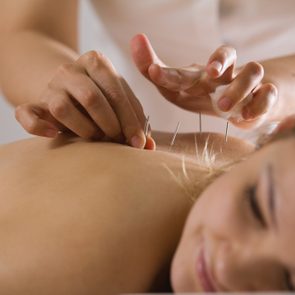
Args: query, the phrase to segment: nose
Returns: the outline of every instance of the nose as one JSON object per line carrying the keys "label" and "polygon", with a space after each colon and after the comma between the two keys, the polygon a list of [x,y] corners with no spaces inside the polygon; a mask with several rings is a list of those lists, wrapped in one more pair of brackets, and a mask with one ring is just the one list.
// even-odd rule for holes
{"label": "nose", "polygon": [[267,247],[266,244],[248,243],[246,244],[236,243],[226,240],[219,241],[216,251],[214,266],[214,277],[219,285],[226,290],[231,291],[273,291],[282,289],[282,271],[279,264],[276,259],[275,254],[271,247]]}

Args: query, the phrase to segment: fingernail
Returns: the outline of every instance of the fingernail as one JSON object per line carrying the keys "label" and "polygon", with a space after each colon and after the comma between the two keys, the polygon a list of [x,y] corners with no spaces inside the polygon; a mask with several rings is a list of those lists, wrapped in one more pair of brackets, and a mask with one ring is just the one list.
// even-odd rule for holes
{"label": "fingernail", "polygon": [[48,137],[55,137],[57,135],[58,131],[54,129],[48,129],[45,131],[45,135]]}
{"label": "fingernail", "polygon": [[233,104],[231,100],[230,99],[226,97],[222,97],[218,102],[218,107],[223,111],[225,111],[223,112],[229,111]]}
{"label": "fingernail", "polygon": [[219,61],[213,61],[210,65],[209,67],[212,71],[213,70],[217,71],[217,73],[220,73],[222,69],[223,66],[222,65]]}
{"label": "fingernail", "polygon": [[144,148],[148,150],[155,150],[156,148],[156,144],[153,138],[148,136],[146,140],[146,143]]}
{"label": "fingernail", "polygon": [[131,140],[131,145],[134,147],[139,148],[143,148],[145,144],[145,140],[141,137],[137,135],[136,135],[132,137]]}

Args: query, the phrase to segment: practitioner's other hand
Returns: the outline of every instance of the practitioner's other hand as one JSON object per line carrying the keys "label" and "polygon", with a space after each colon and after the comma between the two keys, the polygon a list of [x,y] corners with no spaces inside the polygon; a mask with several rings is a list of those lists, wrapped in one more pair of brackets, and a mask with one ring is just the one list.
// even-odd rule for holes
{"label": "practitioner's other hand", "polygon": [[168,67],[159,59],[146,36],[142,34],[134,36],[131,42],[131,49],[133,58],[140,72],[155,85],[163,96],[172,103],[186,110],[218,116],[218,114],[213,107],[210,94],[214,93],[218,86],[228,85],[218,99],[217,106],[221,112],[227,112],[233,109],[238,104],[242,102],[251,94],[253,98],[241,108],[239,119],[234,118],[230,119],[233,124],[241,128],[251,128],[267,116],[270,112],[278,97],[277,90],[274,84],[263,82],[264,72],[263,67],[258,63],[254,62],[250,62],[239,69],[235,69],[236,58],[237,58],[235,49],[228,46],[221,46],[210,56],[207,65],[203,66],[195,64],[187,67],[175,68]]}
{"label": "practitioner's other hand", "polygon": [[146,120],[143,109],[139,101],[134,94],[125,80],[117,73],[112,64],[107,58],[100,53],[91,51],[81,56],[78,60],[73,63],[60,66],[42,94],[38,103],[29,103],[18,106],[16,110],[16,118],[25,129],[30,133],[36,135],[50,137],[55,137],[59,131],[70,132],[85,139],[89,139],[120,142],[126,142],[135,147],[141,148],[154,149],[155,145],[153,139],[149,136],[145,137],[144,130],[143,131]]}

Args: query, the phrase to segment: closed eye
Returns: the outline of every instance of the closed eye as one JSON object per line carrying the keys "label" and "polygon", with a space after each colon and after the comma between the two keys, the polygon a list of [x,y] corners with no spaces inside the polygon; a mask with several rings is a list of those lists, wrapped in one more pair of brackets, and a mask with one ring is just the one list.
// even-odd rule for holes
{"label": "closed eye", "polygon": [[248,187],[246,191],[246,197],[252,213],[255,219],[264,227],[266,227],[267,226],[263,215],[257,199],[257,192],[256,194],[257,189],[257,185],[252,185]]}
{"label": "closed eye", "polygon": [[295,289],[293,284],[292,281],[290,271],[289,273],[286,269],[285,275],[286,281],[287,290],[290,291],[294,292]]}

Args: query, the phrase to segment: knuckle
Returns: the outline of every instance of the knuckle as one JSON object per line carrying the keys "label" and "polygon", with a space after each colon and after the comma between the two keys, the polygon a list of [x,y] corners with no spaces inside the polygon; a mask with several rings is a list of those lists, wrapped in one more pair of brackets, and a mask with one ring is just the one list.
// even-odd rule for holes
{"label": "knuckle", "polygon": [[65,78],[69,76],[69,74],[73,72],[74,70],[74,65],[72,64],[61,64],[57,69],[54,75],[50,81],[48,82],[47,87],[50,89],[55,89],[63,82]]}
{"label": "knuckle", "polygon": [[67,99],[63,98],[61,99],[60,99],[53,101],[49,104],[49,109],[53,116],[60,119],[61,118],[65,117],[67,113],[69,108],[68,106]]}
{"label": "knuckle", "polygon": [[103,54],[99,52],[93,50],[88,52],[84,55],[85,64],[90,65],[93,67],[97,67],[101,65],[104,58]]}
{"label": "knuckle", "polygon": [[117,105],[125,105],[126,101],[122,93],[119,89],[111,88],[106,88],[104,90],[108,98],[109,97],[111,101],[111,102]]}
{"label": "knuckle", "polygon": [[65,63],[67,64],[63,64],[59,66],[57,70],[57,74],[59,74],[63,75],[67,74],[73,70],[74,66],[74,65],[70,63]]}
{"label": "knuckle", "polygon": [[80,99],[82,103],[83,101],[83,105],[87,108],[90,108],[98,105],[98,97],[96,93],[90,90],[84,90],[82,94],[81,92]]}

